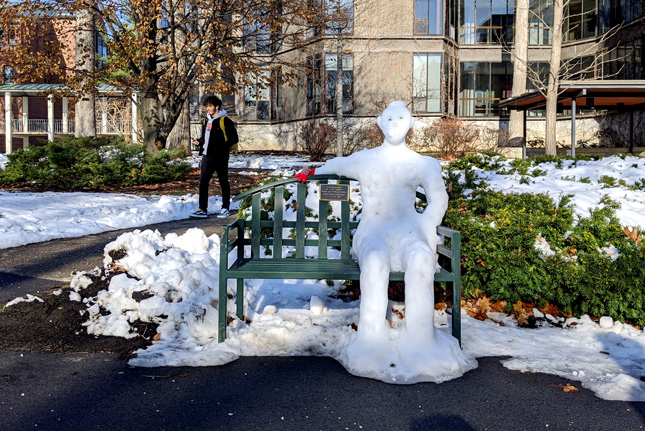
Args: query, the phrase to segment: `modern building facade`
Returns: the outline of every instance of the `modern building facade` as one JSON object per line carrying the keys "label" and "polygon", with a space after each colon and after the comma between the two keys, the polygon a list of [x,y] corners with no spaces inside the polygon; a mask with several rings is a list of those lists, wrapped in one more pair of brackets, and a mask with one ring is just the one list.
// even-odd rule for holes
{"label": "modern building facade", "polygon": [[[503,130],[507,124],[509,112],[498,107],[499,101],[511,97],[513,69],[513,47],[515,32],[515,2],[506,0],[404,0],[395,2],[383,0],[343,0],[344,4],[352,9],[350,26],[342,33],[343,111],[349,121],[372,118],[391,100],[404,100],[414,115],[427,123],[442,116],[452,116]],[[562,53],[567,68],[566,79],[643,79],[645,75],[642,52],[644,39],[642,18],[644,6],[642,0],[571,0],[565,10]],[[313,36],[318,40],[311,46],[310,60],[311,70],[295,88],[278,86],[236,97],[235,108],[241,127],[256,147],[289,148],[291,144],[268,130],[283,129],[283,124],[314,117],[333,117],[336,107],[335,86],[339,53],[336,33],[332,31]],[[546,81],[553,31],[553,0],[529,0],[529,64]],[[539,82],[528,82],[528,88],[535,88]],[[539,113],[533,120],[536,125],[540,122]]]}

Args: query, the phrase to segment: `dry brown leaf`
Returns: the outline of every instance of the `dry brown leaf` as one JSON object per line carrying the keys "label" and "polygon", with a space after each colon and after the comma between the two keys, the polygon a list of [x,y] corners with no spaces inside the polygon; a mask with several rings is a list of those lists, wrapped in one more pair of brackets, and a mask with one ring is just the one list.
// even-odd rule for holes
{"label": "dry brown leaf", "polygon": [[404,309],[401,311],[397,310],[393,308],[392,309],[392,313],[396,315],[401,319],[405,318],[403,312],[406,310]]}
{"label": "dry brown leaf", "polygon": [[438,310],[443,310],[447,309],[447,304],[443,302],[440,302],[435,304],[435,309]]}
{"label": "dry brown leaf", "polygon": [[158,333],[153,337],[153,341],[159,341],[161,336],[161,335],[162,334]]}
{"label": "dry brown leaf", "polygon": [[554,317],[557,317],[558,315],[559,310],[558,310],[557,306],[551,304],[547,302],[543,307],[538,308],[538,310],[544,314],[548,314]]}
{"label": "dry brown leaf", "polygon": [[636,243],[640,243],[642,239],[642,237],[638,232],[637,226],[631,229],[628,226],[624,227],[624,231],[627,237],[631,239]]}
{"label": "dry brown leaf", "polygon": [[523,301],[519,301],[513,305],[513,308],[515,312],[517,321],[519,326],[524,326],[529,324],[528,319],[531,315],[524,307],[526,306],[521,302]]}
{"label": "dry brown leaf", "polygon": [[491,311],[498,312],[505,312],[506,310],[507,301],[497,301],[491,304]]}
{"label": "dry brown leaf", "polygon": [[558,384],[549,384],[549,386],[563,389],[563,392],[576,392],[580,390],[574,386],[567,383],[566,385]]}

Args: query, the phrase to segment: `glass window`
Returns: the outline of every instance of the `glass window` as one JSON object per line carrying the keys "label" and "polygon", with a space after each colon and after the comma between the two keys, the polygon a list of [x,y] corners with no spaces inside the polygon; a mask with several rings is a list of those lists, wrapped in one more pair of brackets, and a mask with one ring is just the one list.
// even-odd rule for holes
{"label": "glass window", "polygon": [[508,63],[470,62],[463,62],[461,66],[461,78],[459,116],[486,116],[507,115],[507,111],[499,109],[498,105],[500,100],[510,97],[512,86],[512,65]]}
{"label": "glass window", "polygon": [[255,118],[259,120],[266,120],[270,119],[270,89],[269,85],[270,81],[270,71],[261,71],[256,75],[250,75],[245,86],[244,95],[244,99],[246,107],[251,108],[255,108]]}
{"label": "glass window", "polygon": [[[343,113],[353,113],[353,56],[350,54],[343,54],[342,59],[342,73]],[[336,90],[337,68],[337,54],[327,54],[325,57],[326,87],[325,97],[327,102],[327,113],[335,113],[336,107]]]}
{"label": "glass window", "polygon": [[529,6],[530,10],[529,15],[529,45],[551,45],[552,33],[551,28],[553,24],[553,0],[529,0]]}
{"label": "glass window", "polygon": [[354,5],[353,0],[325,0],[324,6],[325,8],[325,13],[328,18],[326,32],[328,34],[337,34],[338,32],[347,33],[351,32],[353,28]]}
{"label": "glass window", "polygon": [[490,28],[492,24],[491,20],[492,18],[491,4],[490,0],[476,0],[475,16],[477,25],[476,36],[476,44],[487,44],[491,42],[490,35]]}
{"label": "glass window", "polygon": [[418,112],[441,112],[441,78],[442,58],[442,54],[424,54],[414,54],[413,85],[413,98],[414,110]]}
{"label": "glass window", "polygon": [[461,19],[460,26],[459,43],[470,45],[475,43],[475,0],[463,0],[460,4]]}
{"label": "glass window", "polygon": [[415,0],[415,13],[414,34],[442,34],[442,23],[443,11],[442,0]]}
{"label": "glass window", "polygon": [[321,54],[317,54],[308,58],[307,89],[307,115],[313,115],[320,114],[322,107],[322,58]]}

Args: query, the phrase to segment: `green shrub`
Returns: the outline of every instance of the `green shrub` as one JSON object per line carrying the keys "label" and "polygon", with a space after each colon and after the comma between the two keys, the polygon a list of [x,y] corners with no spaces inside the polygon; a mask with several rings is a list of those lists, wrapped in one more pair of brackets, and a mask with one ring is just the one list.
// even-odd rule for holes
{"label": "green shrub", "polygon": [[[641,245],[627,238],[614,213],[619,205],[607,198],[603,199],[603,207],[592,211],[590,218],[576,219],[569,205],[570,197],[564,197],[558,204],[546,195],[523,194],[519,195],[502,193],[479,189],[474,191],[469,198],[455,197],[451,200],[444,224],[462,232],[462,278],[464,297],[486,296],[494,300],[506,300],[511,304],[519,301],[541,305],[547,301],[574,315],[589,314],[597,317],[607,315],[619,320],[645,326],[645,253]],[[537,249],[535,243],[546,240],[554,254],[547,256]],[[600,249],[613,245],[621,256],[613,260]]]}
{"label": "green shrub", "polygon": [[19,150],[8,156],[9,160],[4,170],[0,172],[0,184],[4,185],[28,181],[40,184],[96,189],[102,186],[118,187],[165,182],[179,179],[191,170],[190,164],[179,160],[188,154],[185,149],[165,150],[154,153],[148,153],[144,146],[127,144],[122,138],[65,138],[39,147],[31,147],[26,150]]}

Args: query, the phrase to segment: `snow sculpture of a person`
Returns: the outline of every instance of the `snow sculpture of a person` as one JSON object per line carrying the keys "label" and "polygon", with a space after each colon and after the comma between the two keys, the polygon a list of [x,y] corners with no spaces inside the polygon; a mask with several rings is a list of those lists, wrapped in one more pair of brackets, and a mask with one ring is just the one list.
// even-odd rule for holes
{"label": "snow sculpture of a person", "polygon": [[[385,137],[383,144],[375,149],[359,151],[346,157],[333,158],[316,169],[306,169],[295,176],[302,181],[312,174],[335,174],[354,178],[360,182],[363,205],[361,220],[354,237],[352,246],[361,268],[360,282],[361,288],[360,317],[357,331],[352,337],[339,360],[353,374],[381,379],[389,382],[410,383],[421,381],[442,381],[457,377],[476,366],[476,361],[463,355],[456,339],[434,328],[434,275],[438,268],[435,250],[440,239],[436,229],[447,210],[448,198],[439,163],[435,158],[422,156],[406,147],[405,136],[414,123],[414,119],[402,101],[391,103],[376,120]],[[405,318],[401,328],[391,329],[386,319],[388,304],[389,271],[405,271]],[[422,215],[415,210],[416,191],[421,185],[430,203]]]}

